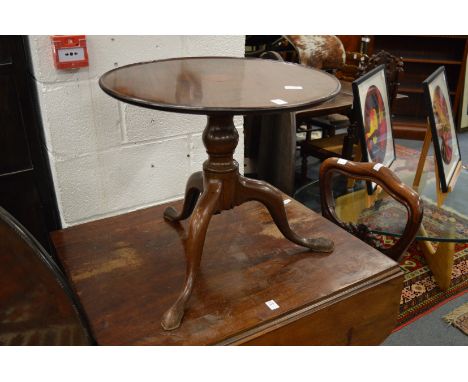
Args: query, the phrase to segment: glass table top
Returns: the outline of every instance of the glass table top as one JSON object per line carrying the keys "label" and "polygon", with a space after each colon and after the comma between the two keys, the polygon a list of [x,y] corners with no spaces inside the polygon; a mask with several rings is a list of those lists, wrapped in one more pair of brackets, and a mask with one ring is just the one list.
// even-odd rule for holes
{"label": "glass table top", "polygon": [[[336,213],[340,220],[344,222],[366,225],[372,233],[393,236],[401,236],[407,220],[407,212],[404,206],[395,200],[384,191],[369,197],[365,181],[352,181],[343,175],[335,174],[333,181],[333,191]],[[423,201],[424,207],[424,214],[422,224],[422,229],[417,235],[416,240],[460,242],[468,242],[468,172],[466,168],[462,169],[453,191],[449,193],[441,206],[437,206],[436,182],[433,157],[428,157],[418,191]],[[405,184],[412,186],[419,154],[410,158],[398,159],[390,167]],[[295,198],[302,203],[315,210],[320,206],[320,195],[319,182],[315,181],[297,190]]]}

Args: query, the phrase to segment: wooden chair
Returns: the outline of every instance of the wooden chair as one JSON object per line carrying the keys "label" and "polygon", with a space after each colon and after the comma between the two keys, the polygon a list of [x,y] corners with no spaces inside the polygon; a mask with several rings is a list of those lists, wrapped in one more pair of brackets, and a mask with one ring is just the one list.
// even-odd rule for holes
{"label": "wooden chair", "polygon": [[286,36],[258,36],[246,35],[246,48],[245,57],[261,57],[263,53],[270,52],[276,52],[280,56],[282,60],[290,62],[298,62],[298,58],[297,51],[285,37]]}
{"label": "wooden chair", "polygon": [[[340,157],[352,160],[359,161],[361,157],[361,151],[359,147],[359,140],[356,131],[356,126],[353,113],[347,115],[349,121],[346,133],[334,135],[329,134],[320,139],[312,140],[309,135],[301,144],[302,170],[303,176],[307,171],[307,157],[312,155],[324,160],[330,157]],[[356,66],[359,61],[359,66],[352,69],[342,69],[342,72],[336,73],[343,78],[350,78],[352,72],[356,75],[356,79],[378,66],[384,64],[388,87],[389,101],[390,108],[396,98],[399,84],[399,78],[403,70],[403,60],[385,51],[381,51],[371,56],[361,55],[352,56]],[[334,126],[330,130],[334,131]]]}
{"label": "wooden chair", "polygon": [[0,206],[0,345],[86,345],[94,343],[82,310],[77,298],[70,287],[65,276],[53,259],[20,223]]}
{"label": "wooden chair", "polygon": [[336,77],[343,81],[347,81],[351,82],[363,75],[365,73],[365,69],[367,65],[370,57],[366,54],[358,52],[346,52],[346,57],[344,65],[336,71]]}
{"label": "wooden chair", "polygon": [[381,65],[385,65],[385,72],[387,83],[389,99],[389,104],[390,108],[397,97],[400,76],[404,71],[404,63],[401,57],[395,56],[386,51],[382,50],[377,53],[370,56],[367,62],[365,63],[362,75]]}
{"label": "wooden chair", "polygon": [[[423,204],[421,199],[417,193],[411,188],[403,183],[389,168],[382,167],[375,169],[375,163],[361,163],[333,158],[329,158],[321,164],[319,176],[321,205],[322,215],[331,221],[382,252],[394,260],[398,261],[414,239],[420,227],[423,216]],[[380,243],[364,224],[346,223],[340,220],[335,210],[335,202],[332,190],[332,177],[334,173],[339,173],[352,178],[376,183],[393,198],[403,205],[407,211],[407,221],[402,235],[396,244],[389,248],[383,248]]]}

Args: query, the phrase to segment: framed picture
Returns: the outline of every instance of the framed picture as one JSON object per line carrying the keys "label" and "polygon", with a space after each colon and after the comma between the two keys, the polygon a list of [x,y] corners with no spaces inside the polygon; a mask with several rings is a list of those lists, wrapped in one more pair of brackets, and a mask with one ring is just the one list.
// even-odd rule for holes
{"label": "framed picture", "polygon": [[448,186],[457,166],[461,159],[456,131],[454,123],[451,104],[448,89],[446,75],[444,67],[439,67],[436,71],[427,78],[423,83],[425,96],[428,112],[437,165],[442,192],[448,192]]}
{"label": "framed picture", "polygon": [[461,101],[460,110],[460,126],[459,124],[460,129],[468,129],[468,57],[465,58],[464,79],[464,84]]}
{"label": "framed picture", "polygon": [[[385,65],[380,65],[355,81],[353,83],[354,108],[355,108],[361,142],[362,154],[363,161],[380,163],[389,168],[395,159],[395,150],[388,98],[388,93],[385,74]],[[374,192],[376,185],[368,183],[368,193],[371,194]]]}

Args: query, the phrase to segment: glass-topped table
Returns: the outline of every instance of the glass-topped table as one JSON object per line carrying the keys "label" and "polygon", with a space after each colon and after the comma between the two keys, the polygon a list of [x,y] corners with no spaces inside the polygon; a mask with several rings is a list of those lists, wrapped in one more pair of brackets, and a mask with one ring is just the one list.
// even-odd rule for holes
{"label": "glass-topped table", "polygon": [[[468,243],[468,170],[463,167],[452,192],[448,193],[442,205],[437,206],[437,191],[433,157],[428,157],[420,183],[417,190],[424,204],[424,214],[421,227],[415,239],[419,242],[431,269],[441,288],[445,289],[449,287],[454,251],[454,243]],[[335,210],[339,219],[345,223],[363,224],[374,234],[398,237],[402,235],[407,219],[407,212],[404,206],[393,199],[384,191],[378,191],[372,196],[368,195],[365,181],[353,181],[343,175],[335,174],[333,181],[333,193],[336,206]],[[393,163],[391,168],[405,184],[412,186],[419,154],[405,155]],[[315,181],[297,190],[294,197],[302,203],[315,210],[320,209],[320,195],[319,182]],[[439,243],[435,250],[433,244]]]}

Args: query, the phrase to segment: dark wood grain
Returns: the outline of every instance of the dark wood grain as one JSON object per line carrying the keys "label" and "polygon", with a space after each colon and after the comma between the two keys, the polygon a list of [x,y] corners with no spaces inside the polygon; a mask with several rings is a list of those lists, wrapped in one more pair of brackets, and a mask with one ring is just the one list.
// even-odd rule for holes
{"label": "dark wood grain", "polygon": [[[125,102],[149,108],[191,114],[259,114],[298,110],[323,102],[336,96],[340,89],[340,84],[336,78],[324,72],[295,64],[254,58],[208,57],[192,57],[163,60],[129,65],[112,70],[103,75],[99,82],[102,89],[110,95]],[[277,99],[284,100],[286,104],[277,104],[271,101]],[[284,89],[288,86],[302,86],[301,89]]]}
{"label": "dark wood grain", "polygon": [[13,217],[0,206],[0,345],[84,345],[93,343],[88,327],[77,298],[72,292],[64,275],[52,258],[29,232]]}
{"label": "dark wood grain", "polygon": [[206,114],[209,119],[202,135],[208,158],[203,165],[203,175],[193,174],[187,184],[184,205],[180,214],[172,207],[166,208],[165,217],[169,222],[176,222],[190,217],[187,242],[185,250],[187,262],[184,284],[176,300],[163,316],[161,324],[165,330],[173,330],[179,327],[198,275],[207,229],[213,214],[229,209],[251,200],[261,201],[267,208],[283,235],[295,243],[317,251],[328,252],[333,251],[333,242],[325,238],[304,238],[294,232],[289,226],[280,191],[264,182],[248,180],[240,175],[238,163],[232,158],[240,138],[232,120],[235,114],[258,114],[297,110],[326,101],[338,93],[340,85],[337,79],[325,73],[298,65],[269,60],[220,57],[189,57],[134,64],[112,70],[101,76],[99,83],[102,89],[110,95],[124,102],[154,109],[183,113]]}
{"label": "dark wood grain", "polygon": [[320,104],[307,109],[300,110],[295,113],[296,121],[301,121],[307,118],[327,115],[337,113],[341,113],[346,114],[352,110],[353,102],[353,96],[351,84],[350,82],[340,81],[341,87],[340,91],[337,96],[332,99]]}
{"label": "dark wood grain", "polygon": [[[259,202],[251,202],[213,216],[207,231],[201,269],[182,325],[175,331],[164,331],[160,324],[161,317],[177,297],[185,279],[184,247],[189,222],[169,223],[162,218],[167,204],[88,223],[54,232],[52,236],[59,257],[83,305],[98,343],[104,345],[192,345],[215,344],[373,344],[381,342],[390,332],[395,324],[402,285],[402,274],[395,262],[335,225],[296,202],[292,201],[285,206],[292,229],[305,236],[323,236],[334,240],[336,250],[329,255],[310,251],[285,239],[273,222],[267,210]],[[264,303],[273,299],[281,308],[271,311]]]}
{"label": "dark wood grain", "polygon": [[[266,206],[277,226],[286,239],[310,249],[321,252],[331,252],[334,247],[333,242],[327,238],[317,237],[304,238],[294,232],[289,225],[283,201],[282,193],[274,187],[262,181],[255,180],[244,177],[239,174],[238,164],[233,158],[234,151],[238,143],[238,134],[233,122],[233,116],[216,115],[208,117],[208,122],[203,134],[203,141],[209,158],[203,163],[203,174],[197,173],[192,174],[187,183],[184,204],[179,214],[172,206],[166,209],[164,215],[169,222],[177,222],[190,217],[187,241],[185,248],[187,262],[186,275],[183,287],[177,299],[164,315],[161,324],[165,330],[173,330],[179,327],[184,314],[187,303],[192,293],[200,265],[207,228],[213,214],[230,209],[252,200],[260,201]],[[198,194],[201,195],[197,202]]]}

